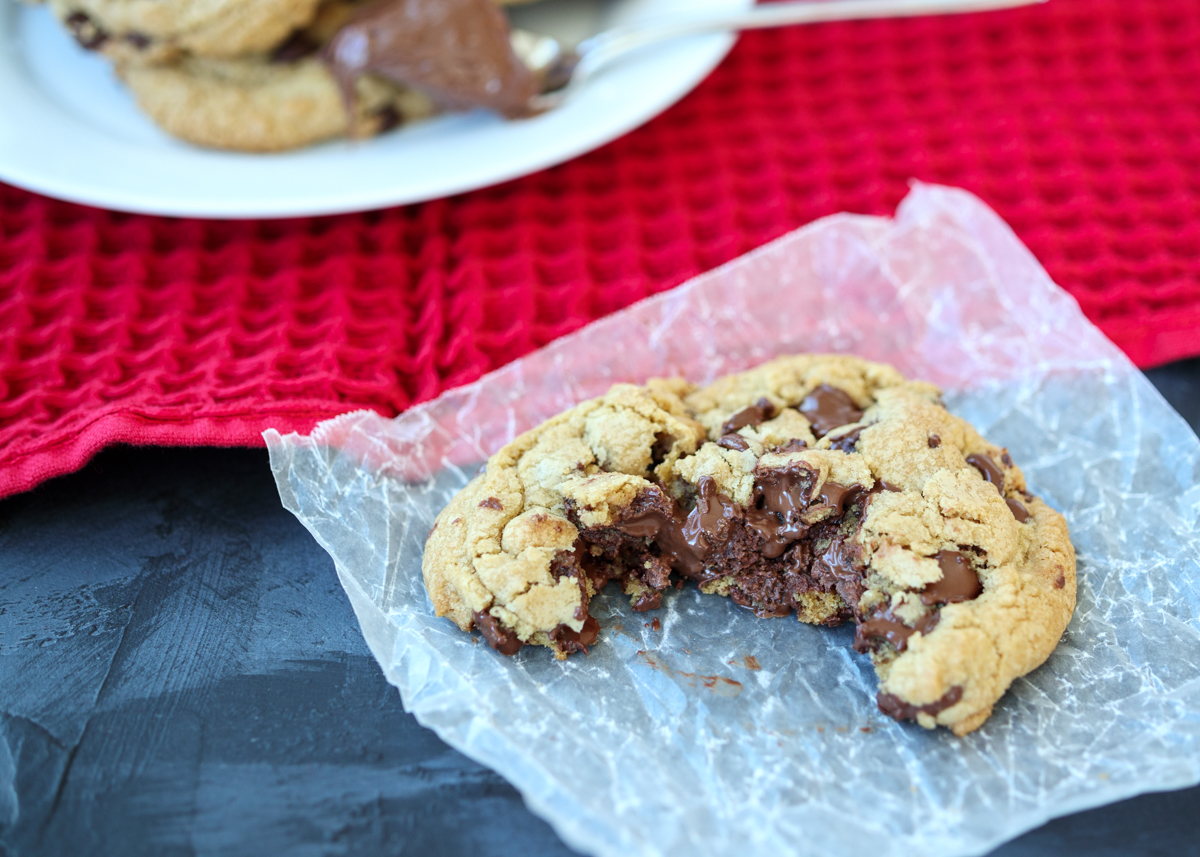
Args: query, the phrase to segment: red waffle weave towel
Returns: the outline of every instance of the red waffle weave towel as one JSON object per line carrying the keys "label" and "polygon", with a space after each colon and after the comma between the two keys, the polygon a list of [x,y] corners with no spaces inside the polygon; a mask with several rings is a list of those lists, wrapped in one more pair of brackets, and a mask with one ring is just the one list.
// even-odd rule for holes
{"label": "red waffle weave towel", "polygon": [[892,212],[911,178],[965,187],[996,209],[1099,326],[1143,367],[1200,353],[1200,4],[1194,0],[1053,0],[1045,6],[966,16],[833,24],[746,35],[725,63],[692,96],[645,127],[591,155],[525,179],[448,200],[358,215],[271,222],[214,222],[133,216],[83,208],[0,186],[0,497],[77,468],[107,443],[257,445],[264,427],[307,431],[320,419],[363,406],[389,415],[486,372],[606,313],[669,287],[820,216],[844,210],[876,214]]}

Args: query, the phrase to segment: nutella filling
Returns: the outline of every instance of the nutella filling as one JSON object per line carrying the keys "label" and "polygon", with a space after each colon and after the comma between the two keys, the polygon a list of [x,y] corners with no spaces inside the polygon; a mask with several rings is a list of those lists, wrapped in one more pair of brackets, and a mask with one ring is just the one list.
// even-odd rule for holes
{"label": "nutella filling", "polygon": [[530,115],[530,101],[541,87],[532,71],[515,55],[510,42],[510,28],[504,13],[490,0],[384,0],[361,9],[333,38],[322,54],[349,105],[355,102],[355,79],[370,73],[419,91],[447,109],[491,108],[511,118]]}
{"label": "nutella filling", "polygon": [[863,411],[859,409],[852,398],[844,391],[826,384],[822,384],[810,392],[802,402],[799,410],[809,421],[815,435],[819,438],[840,426],[858,422],[862,417]]}

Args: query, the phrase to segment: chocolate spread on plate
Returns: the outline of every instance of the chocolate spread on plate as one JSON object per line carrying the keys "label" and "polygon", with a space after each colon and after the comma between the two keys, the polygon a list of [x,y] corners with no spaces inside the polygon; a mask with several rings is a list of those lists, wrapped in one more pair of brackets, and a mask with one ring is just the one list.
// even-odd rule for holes
{"label": "chocolate spread on plate", "polygon": [[509,41],[510,29],[506,16],[491,0],[383,0],[361,10],[334,37],[324,51],[324,58],[349,104],[354,102],[354,83],[358,77],[370,73],[422,92],[447,109],[489,108],[513,118],[530,115],[530,101],[540,88],[536,77],[515,54]]}

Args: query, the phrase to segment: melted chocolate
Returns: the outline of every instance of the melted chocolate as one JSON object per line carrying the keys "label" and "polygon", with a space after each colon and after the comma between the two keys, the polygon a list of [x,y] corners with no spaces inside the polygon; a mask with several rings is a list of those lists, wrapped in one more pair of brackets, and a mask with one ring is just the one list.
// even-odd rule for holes
{"label": "melted chocolate", "polygon": [[829,448],[849,454],[855,451],[859,438],[865,427],[860,427],[849,432],[831,441]]}
{"label": "melted chocolate", "polygon": [[762,555],[772,559],[781,556],[789,545],[806,534],[809,528],[800,520],[800,514],[807,508],[815,474],[808,466],[793,462],[784,468],[763,471],[758,474],[754,486],[754,506],[746,511],[746,522],[763,538]]}
{"label": "melted chocolate", "polygon": [[1064,573],[1060,572],[1057,576],[1053,584],[1056,589],[1061,589],[1065,587],[1066,580]]}
{"label": "melted chocolate", "polygon": [[496,618],[485,612],[476,612],[473,617],[475,627],[482,635],[490,646],[504,655],[509,656],[513,655],[522,647],[523,643],[513,631],[503,628]]}
{"label": "melted chocolate", "polygon": [[632,609],[636,612],[643,612],[661,608],[662,596],[661,591],[654,591],[650,590],[642,593],[632,605]]}
{"label": "melted chocolate", "polygon": [[732,534],[732,522],[744,516],[741,508],[726,496],[718,492],[715,481],[711,476],[700,477],[697,484],[698,494],[696,506],[688,515],[682,534],[687,543],[700,555],[706,557],[716,547],[728,542]]}
{"label": "melted chocolate", "polygon": [[778,454],[785,454],[802,451],[808,448],[807,444],[803,439],[797,438],[793,438],[783,445],[773,451]]}
{"label": "melted chocolate", "polygon": [[845,486],[838,483],[827,480],[822,486],[818,494],[818,499],[821,504],[833,507],[838,515],[844,514],[845,503],[851,502],[859,496],[863,490],[862,486],[858,485]]}
{"label": "melted chocolate", "polygon": [[828,385],[822,384],[809,393],[802,402],[799,410],[809,421],[815,435],[819,438],[840,426],[858,422],[862,417],[863,411],[859,409],[852,398],[842,390]]}
{"label": "melted chocolate", "polygon": [[865,568],[862,559],[862,548],[847,542],[843,535],[835,535],[829,542],[827,547],[815,558],[811,568],[811,573],[815,579],[823,585],[833,589],[843,599],[850,611],[856,611],[864,588],[863,576]]}
{"label": "melted chocolate", "polygon": [[316,54],[320,48],[319,43],[302,30],[297,30],[270,54],[269,61],[273,63],[292,63]]}
{"label": "melted chocolate", "polygon": [[579,632],[574,631],[569,625],[561,624],[551,631],[549,635],[568,654],[580,652],[587,653],[587,646],[593,644],[598,637],[599,623],[595,617],[588,616]]}
{"label": "melted chocolate", "polygon": [[477,504],[481,508],[486,508],[499,511],[503,508],[501,503],[496,497],[489,497]]}
{"label": "melted chocolate", "polygon": [[957,703],[962,699],[963,687],[955,685],[935,702],[919,706],[905,702],[893,694],[881,692],[877,695],[877,703],[880,711],[884,714],[897,720],[916,720],[919,714],[934,716]]}
{"label": "melted chocolate", "polygon": [[928,605],[957,603],[972,600],[982,594],[983,588],[978,576],[966,555],[956,551],[940,551],[934,557],[938,562],[943,574],[942,579],[927,585],[921,592],[921,602]]}
{"label": "melted chocolate", "polygon": [[727,435],[733,433],[746,426],[756,426],[775,415],[776,410],[773,404],[765,397],[759,399],[756,403],[740,410],[733,414],[722,426],[722,434]]}
{"label": "melted chocolate", "polygon": [[729,540],[733,531],[732,522],[745,516],[740,507],[718,491],[712,477],[704,476],[697,482],[698,496],[695,508],[686,515],[674,503],[665,514],[663,509],[648,507],[623,518],[614,525],[615,530],[630,536],[653,540],[661,551],[663,559],[686,577],[701,577],[705,568],[705,562],[713,550]]}
{"label": "melted chocolate", "polygon": [[936,627],[941,615],[935,611],[931,611],[920,618],[914,627],[907,626],[896,617],[890,606],[883,610],[877,610],[857,626],[853,647],[857,652],[864,653],[876,648],[878,641],[886,640],[899,652],[905,652],[910,637],[919,630],[924,635],[928,634]]}
{"label": "melted chocolate", "polygon": [[986,481],[996,486],[1002,495],[1004,490],[1004,474],[988,455],[977,453],[966,456],[966,462],[979,471]]}
{"label": "melted chocolate", "polygon": [[733,433],[723,435],[717,442],[717,446],[737,451],[744,451],[750,448],[747,440],[740,435]]}
{"label": "melted chocolate", "polygon": [[1018,500],[1011,498],[1006,498],[1006,503],[1016,520],[1021,523],[1027,522],[1031,516],[1025,506]]}
{"label": "melted chocolate", "polygon": [[490,0],[384,0],[364,7],[333,37],[323,55],[348,104],[355,103],[355,79],[371,73],[420,91],[447,109],[489,108],[511,117],[529,116],[531,99],[540,88],[535,76],[514,53],[509,40],[509,24],[503,12]]}

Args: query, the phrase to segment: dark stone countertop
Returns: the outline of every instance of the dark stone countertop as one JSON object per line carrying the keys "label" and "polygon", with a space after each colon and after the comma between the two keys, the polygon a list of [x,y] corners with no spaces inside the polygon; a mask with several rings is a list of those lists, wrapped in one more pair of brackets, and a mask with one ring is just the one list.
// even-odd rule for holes
{"label": "dark stone countertop", "polygon": [[[125,856],[189,854],[260,855],[570,855],[548,825],[528,812],[516,791],[501,778],[449,748],[407,714],[368,652],[329,558],[279,502],[263,450],[124,448],[106,451],[84,470],[0,503],[0,855],[112,854]],[[994,852],[1005,857],[1076,852],[1094,855],[1196,853],[1199,788],[1144,796],[1050,822]],[[1148,374],[1194,429],[1200,424],[1200,361],[1186,361]]]}

